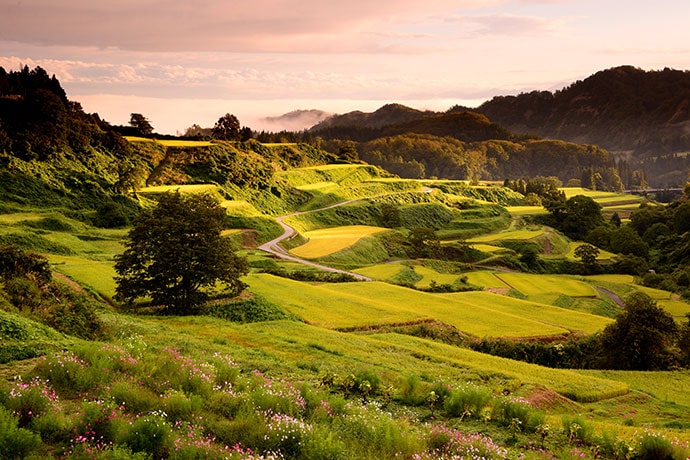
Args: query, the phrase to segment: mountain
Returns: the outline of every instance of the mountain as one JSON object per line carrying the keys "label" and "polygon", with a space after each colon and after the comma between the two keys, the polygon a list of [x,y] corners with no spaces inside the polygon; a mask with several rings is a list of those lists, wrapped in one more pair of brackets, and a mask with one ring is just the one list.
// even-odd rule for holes
{"label": "mountain", "polygon": [[378,129],[389,125],[412,121],[436,114],[435,112],[429,111],[421,111],[399,104],[388,104],[371,113],[367,113],[359,111],[355,111],[344,114],[334,115],[325,119],[311,128],[312,131],[322,131],[327,128],[336,127],[357,127],[371,129]]}
{"label": "mountain", "polygon": [[615,154],[641,159],[647,157],[690,151],[690,72],[677,70],[646,71],[630,66],[621,66],[598,72],[585,79],[553,93],[546,91],[536,91],[515,96],[498,96],[478,107],[476,111],[514,132],[532,133],[545,137],[589,144],[596,144]]}

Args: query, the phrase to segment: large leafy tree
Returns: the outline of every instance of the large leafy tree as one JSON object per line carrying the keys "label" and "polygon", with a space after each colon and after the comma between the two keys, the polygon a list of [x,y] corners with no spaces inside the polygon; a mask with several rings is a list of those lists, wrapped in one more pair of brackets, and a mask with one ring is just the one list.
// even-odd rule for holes
{"label": "large leafy tree", "polygon": [[143,212],[136,220],[125,241],[126,250],[116,258],[117,283],[115,299],[131,304],[137,299],[148,297],[153,305],[166,307],[167,311],[178,314],[195,313],[208,298],[208,290],[218,283],[223,284],[231,296],[237,295],[245,287],[239,278],[247,272],[246,260],[235,255],[229,241],[221,235],[225,212],[216,199],[206,194],[193,194],[185,195],[175,192],[162,195],[156,207],[148,212]]}
{"label": "large leafy tree", "polygon": [[217,139],[230,140],[236,140],[240,139],[241,131],[241,127],[238,118],[234,115],[227,113],[218,119],[212,130],[212,136]]}
{"label": "large leafy tree", "polygon": [[662,369],[667,367],[672,356],[671,348],[678,333],[678,327],[673,317],[656,304],[649,296],[641,292],[636,292],[626,298],[624,310],[617,318],[615,322],[607,326],[602,333],[601,342],[606,367],[629,370],[649,370]]}

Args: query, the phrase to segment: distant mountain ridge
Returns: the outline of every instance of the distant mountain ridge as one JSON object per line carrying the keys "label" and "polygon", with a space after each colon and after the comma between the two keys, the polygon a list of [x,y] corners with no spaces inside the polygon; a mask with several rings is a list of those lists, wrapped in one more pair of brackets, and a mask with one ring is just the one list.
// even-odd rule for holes
{"label": "distant mountain ridge", "polygon": [[344,132],[370,138],[380,135],[401,134],[405,129],[419,134],[454,135],[432,126],[436,122],[448,125],[442,114],[474,112],[486,116],[490,122],[518,135],[530,135],[585,144],[596,144],[616,154],[640,158],[690,151],[690,71],[676,70],[667,68],[660,71],[647,71],[631,66],[621,66],[601,71],[557,91],[534,91],[513,96],[497,96],[476,108],[452,107],[446,112],[421,111],[398,104],[388,104],[371,113],[356,111],[329,117],[310,128],[313,133]]}
{"label": "distant mountain ridge", "polygon": [[553,93],[546,91],[536,91],[515,96],[498,96],[474,109],[514,132],[529,132],[545,137],[589,144],[596,144],[614,153],[626,153],[637,158],[690,151],[690,72],[670,69],[658,71],[647,71],[631,66],[621,66],[598,72],[559,91]]}

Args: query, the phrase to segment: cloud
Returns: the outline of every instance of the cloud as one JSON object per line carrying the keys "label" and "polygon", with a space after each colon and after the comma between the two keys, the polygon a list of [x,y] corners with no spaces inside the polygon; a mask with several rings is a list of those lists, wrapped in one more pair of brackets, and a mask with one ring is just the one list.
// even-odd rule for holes
{"label": "cloud", "polygon": [[471,37],[474,38],[492,36],[509,36],[513,37],[526,36],[551,36],[562,30],[566,23],[566,19],[562,18],[555,19],[535,16],[525,16],[510,14],[493,14],[489,15],[456,15],[451,17],[445,18],[445,22],[460,26],[459,34],[467,38]]}
{"label": "cloud", "polygon": [[485,5],[487,1],[473,0],[428,0],[422,3],[412,0],[353,0],[346,2],[325,2],[321,0],[257,0],[244,2],[220,0],[124,0],[95,2],[91,0],[36,0],[14,2],[6,6],[0,20],[0,40],[51,46],[61,45],[76,46],[115,47],[119,49],[150,51],[303,52],[364,51],[377,31],[390,29],[400,23],[437,14],[450,14],[460,8]]}

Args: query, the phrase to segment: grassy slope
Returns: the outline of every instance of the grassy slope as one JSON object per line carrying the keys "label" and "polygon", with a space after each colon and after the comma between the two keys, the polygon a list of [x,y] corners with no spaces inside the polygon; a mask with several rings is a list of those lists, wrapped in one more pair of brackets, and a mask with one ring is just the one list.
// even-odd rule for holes
{"label": "grassy slope", "polygon": [[573,330],[591,333],[603,328],[610,320],[599,317],[483,292],[475,292],[435,295],[383,283],[357,283],[315,286],[265,275],[252,275],[246,280],[252,291],[294,313],[309,323],[328,328],[364,328],[390,324],[410,323],[431,319],[435,319],[451,325],[463,332],[480,337],[521,337],[561,335]]}
{"label": "grassy slope", "polygon": [[[595,332],[609,323],[608,319],[483,292],[432,295],[381,283],[364,283],[316,286],[264,275],[250,275],[247,280],[253,290],[318,327],[290,322],[265,323],[239,326],[208,318],[157,318],[129,317],[106,313],[115,333],[139,334],[150,343],[173,346],[200,353],[211,353],[215,350],[231,351],[247,365],[295,379],[316,379],[323,371],[347,372],[355,368],[372,367],[393,381],[402,379],[405,373],[415,373],[427,379],[488,381],[497,391],[502,384],[513,388],[543,386],[579,401],[595,401],[625,395],[630,387],[673,401],[682,406],[690,405],[682,396],[664,383],[671,380],[676,388],[688,383],[686,374],[653,375],[647,380],[644,374],[620,373],[576,373],[552,370],[487,356],[424,340],[391,334],[360,336],[333,331],[324,328],[364,327],[436,318],[466,332],[481,336],[516,336],[557,335],[573,330]],[[42,237],[70,248],[74,255],[50,255],[55,268],[78,280],[106,298],[113,294],[111,255],[116,254],[121,231],[107,233],[75,225],[75,229],[64,232],[44,232]],[[370,171],[362,175],[356,168],[337,166],[296,172],[294,182],[306,181],[300,188],[328,193],[315,196],[312,205],[384,190],[416,189],[417,185],[406,182],[402,185],[395,180],[378,180],[389,189],[381,189],[379,184],[354,191],[350,188],[364,178],[374,181]],[[504,287],[503,276],[535,297],[564,287],[571,296],[590,295],[592,289],[578,281],[559,278],[539,280],[484,272],[473,272],[468,275],[470,283],[492,287]],[[3,231],[13,231],[22,221],[39,219],[45,216],[41,211],[0,216]],[[228,203],[229,210],[236,209],[238,214],[254,214],[255,209],[239,201]],[[46,332],[40,339],[54,346],[71,346]],[[437,275],[427,268],[415,267],[425,283]],[[320,186],[308,187],[313,174],[326,177]],[[628,283],[628,278],[601,278],[600,283]],[[670,301],[669,293],[654,292],[656,298]],[[389,273],[380,267],[371,269],[383,276]],[[391,264],[390,273],[401,268]],[[19,225],[22,232],[32,232]],[[334,187],[333,183],[349,185]]]}

